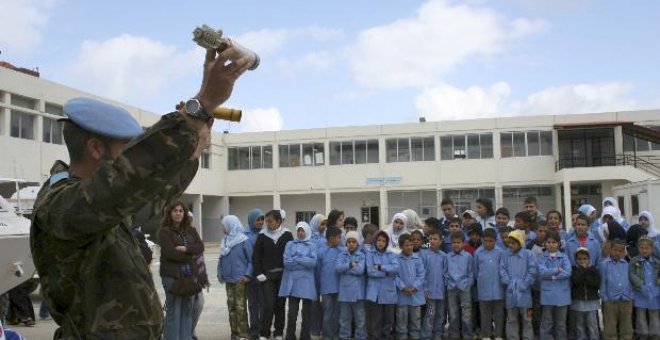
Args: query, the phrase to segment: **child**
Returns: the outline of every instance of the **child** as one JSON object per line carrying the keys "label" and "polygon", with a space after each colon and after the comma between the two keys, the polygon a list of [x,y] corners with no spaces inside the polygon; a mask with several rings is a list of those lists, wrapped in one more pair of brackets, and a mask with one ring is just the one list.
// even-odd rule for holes
{"label": "child", "polygon": [[340,274],[338,299],[340,311],[339,320],[340,326],[339,335],[340,339],[345,340],[351,339],[351,328],[353,321],[355,324],[355,339],[362,340],[366,339],[364,295],[365,285],[365,253],[359,250],[359,234],[355,231],[350,231],[346,233],[346,249],[341,252],[337,258],[335,264],[336,271]]}
{"label": "child", "polygon": [[479,225],[477,226],[483,227],[479,224],[478,220],[478,216],[477,213],[472,210],[467,210],[462,214],[463,220],[462,228],[465,232],[466,231],[473,227]]}
{"label": "child", "polygon": [[[540,331],[542,315],[541,296],[541,280],[538,276],[532,287],[532,299],[533,303],[532,312],[532,324],[535,336],[540,336]],[[536,237],[534,241],[525,247],[530,250],[536,259],[542,256],[545,250],[545,244],[547,232],[547,225],[546,221],[540,221],[537,226]]]}
{"label": "child", "polygon": [[575,259],[577,249],[582,248],[587,248],[590,256],[590,265],[598,267],[600,264],[600,258],[601,248],[600,243],[596,237],[596,236],[591,233],[589,223],[589,218],[583,214],[579,214],[575,219],[575,223],[574,228],[575,232],[568,239],[566,243],[566,252],[573,266],[576,266]]}
{"label": "child", "polygon": [[323,338],[335,338],[339,332],[339,307],[337,303],[339,288],[339,275],[335,268],[335,263],[338,255],[345,250],[341,245],[342,232],[339,228],[330,226],[326,228],[326,233],[327,244],[319,249],[316,270],[316,275],[318,279],[323,311],[322,334]]}
{"label": "child", "polygon": [[[465,245],[464,248],[469,254],[473,255],[477,249],[481,246],[481,240],[482,232],[481,228],[477,225],[473,225],[468,231],[468,241]],[[493,229],[492,227],[487,229]]]}
{"label": "child", "polygon": [[271,334],[271,325],[273,325],[273,317],[275,320],[274,324],[275,330],[273,334],[275,338],[282,338],[284,332],[285,310],[286,298],[278,297],[284,264],[283,259],[286,244],[293,239],[292,235],[288,229],[282,227],[283,220],[281,215],[280,210],[271,210],[265,214],[265,220],[266,228],[263,228],[256,241],[252,257],[253,269],[253,274],[261,284],[264,300],[263,315],[261,333],[259,336],[269,338]]}
{"label": "child", "polygon": [[531,321],[531,314],[527,310],[532,307],[531,287],[535,280],[537,275],[537,265],[536,260],[530,251],[523,248],[525,241],[525,232],[522,230],[514,230],[509,235],[507,239],[509,250],[502,258],[500,265],[500,275],[501,283],[506,286],[506,299],[505,303],[507,311],[507,322],[506,329],[507,339],[520,339],[519,326],[519,317],[522,318],[523,339],[533,339],[533,331]]}
{"label": "child", "polygon": [[401,249],[401,253],[398,257],[399,266],[396,281],[398,296],[396,319],[396,332],[399,339],[405,339],[409,336],[413,339],[419,339],[421,328],[420,306],[425,304],[424,291],[425,269],[422,261],[418,254],[413,252],[413,241],[411,235],[405,234],[400,236],[399,241],[399,246]]}
{"label": "child", "polygon": [[351,216],[344,218],[344,228],[346,232],[353,231],[357,231],[358,227],[358,223],[356,218],[354,217],[349,217]]}
{"label": "child", "polygon": [[635,329],[637,335],[643,337],[660,336],[660,265],[655,258],[652,257],[653,249],[653,241],[649,238],[643,235],[638,241],[638,246],[640,254],[632,259],[629,266],[629,272],[630,282],[634,290],[634,296],[635,318],[636,322]]}
{"label": "child", "polygon": [[504,251],[496,246],[497,233],[494,228],[489,228],[483,231],[482,247],[478,248],[474,255],[474,273],[476,280],[477,292],[479,304],[481,327],[481,338],[502,338],[504,333],[503,331],[504,323],[503,319],[504,303],[504,289],[500,282],[499,265]]}
{"label": "child", "polygon": [[429,217],[424,221],[424,225],[423,230],[426,240],[426,245],[428,249],[429,244],[428,243],[428,238],[432,230],[437,230],[442,236],[444,227],[441,225],[440,220],[434,217]]}
{"label": "child", "polygon": [[554,232],[547,233],[545,244],[546,250],[538,259],[538,264],[539,276],[541,280],[541,303],[543,311],[540,331],[541,339],[566,339],[567,335],[566,328],[568,306],[571,304],[570,286],[571,266],[569,259],[559,249],[561,239],[558,233]]}
{"label": "child", "polygon": [[365,224],[362,228],[362,233],[361,231],[363,242],[362,247],[364,251],[369,251],[373,250],[374,236],[378,230],[378,226],[377,226],[373,224]]}
{"label": "child", "polygon": [[521,230],[525,232],[525,236],[526,242],[522,247],[526,247],[533,243],[537,236],[535,232],[532,229],[532,221],[530,213],[526,211],[521,211],[516,214],[514,218],[515,220],[514,229]]}
{"label": "child", "polygon": [[562,227],[562,215],[559,211],[555,210],[550,210],[546,215],[546,219],[548,231],[559,233],[561,240],[560,250],[564,251],[565,247],[565,243],[568,237],[568,233]]}
{"label": "child", "polygon": [[246,306],[246,301],[247,285],[250,281],[252,273],[252,245],[249,241],[248,236],[244,234],[244,229],[237,217],[233,215],[228,215],[223,218],[221,223],[224,227],[225,235],[220,244],[220,254],[217,271],[218,279],[220,283],[225,283],[228,300],[227,301],[230,318],[230,322],[231,334],[233,338],[241,338],[248,339],[250,335],[248,328],[248,318]]}
{"label": "child", "polygon": [[389,250],[389,235],[384,231],[380,231],[376,234],[373,246],[374,250],[368,253],[366,258],[368,279],[366,294],[367,302],[371,316],[369,336],[372,339],[391,339],[394,320],[394,316],[398,300],[396,284],[396,276],[398,272],[399,266],[397,255]]}
{"label": "child", "polygon": [[476,212],[478,216],[477,221],[484,229],[489,228],[495,228],[496,224],[495,213],[493,209],[493,204],[491,200],[487,198],[478,198],[475,202],[475,206]]}
{"label": "child", "polygon": [[448,234],[444,236],[443,247],[443,251],[447,254],[451,252],[452,250],[452,246],[451,235],[456,232],[463,232],[460,219],[456,217],[452,218],[451,219],[448,228]]}
{"label": "child", "polygon": [[464,250],[464,236],[463,232],[459,231],[453,233],[451,237],[452,241],[452,251],[447,256],[447,270],[445,273],[445,277],[447,285],[447,296],[450,318],[448,332],[450,338],[461,338],[461,333],[464,339],[472,339],[471,290],[474,281],[472,261],[472,256]]}
{"label": "child", "polygon": [[497,236],[497,240],[496,245],[502,249],[505,249],[506,238],[502,238],[503,229],[508,226],[510,219],[510,214],[508,209],[501,207],[496,210],[495,216]]}
{"label": "child", "polygon": [[600,292],[602,300],[602,307],[603,323],[604,327],[603,334],[603,339],[632,339],[633,334],[631,317],[633,304],[632,302],[633,294],[629,279],[629,264],[625,260],[625,241],[617,239],[611,241],[609,257],[604,260],[599,268],[601,276],[601,283]]}
{"label": "child", "polygon": [[[597,236],[600,225],[600,222],[598,216],[598,211],[592,205],[588,204],[582,204],[578,209],[578,215],[581,214],[587,217],[587,224],[592,235]],[[601,240],[598,237],[597,239],[600,243]]]}
{"label": "child", "polygon": [[411,232],[411,234],[413,242],[413,252],[417,253],[421,250],[424,243],[424,236],[421,230],[417,229],[416,229]]}
{"label": "child", "polygon": [[456,214],[455,204],[452,200],[448,198],[444,198],[441,202],[441,208],[443,215],[440,219],[440,224],[444,229],[448,229],[450,222],[451,218],[459,218]]}
{"label": "child", "polygon": [[[248,286],[248,309],[249,315],[250,337],[253,339],[258,338],[261,330],[262,321],[263,295],[259,281],[251,274],[252,278]],[[257,238],[264,226],[264,213],[259,209],[253,209],[248,214],[247,218],[249,228],[244,231],[252,248],[254,248]]]}
{"label": "child", "polygon": [[[323,311],[320,299],[320,283],[316,268],[315,269],[315,279],[317,294],[317,298],[311,303],[311,337],[321,337],[323,318]],[[321,248],[328,243],[325,236],[326,225],[327,221],[324,215],[320,214],[315,214],[309,222],[312,232],[311,241],[315,244],[316,250]]]}
{"label": "child", "polygon": [[533,241],[526,246],[527,249],[531,251],[534,256],[537,257],[542,256],[545,249],[546,236],[548,232],[548,227],[546,221],[542,221],[537,225],[537,229],[535,233],[537,237]]}
{"label": "child", "polygon": [[404,234],[408,234],[409,232],[406,226],[407,224],[407,217],[402,213],[397,213],[393,215],[391,224],[387,230],[390,241],[390,248],[394,253],[398,254],[402,251],[399,247],[398,240],[399,236]]}
{"label": "child", "polygon": [[422,339],[442,339],[444,331],[445,319],[445,281],[444,274],[447,268],[447,255],[441,250],[442,242],[440,232],[432,228],[429,233],[430,248],[422,250],[421,257],[426,271],[426,275],[424,287],[424,293],[426,300],[426,313],[423,320],[422,327]]}
{"label": "child", "polygon": [[536,197],[527,197],[524,201],[524,206],[525,210],[529,213],[531,219],[530,223],[532,227],[536,226],[538,222],[546,220],[544,214],[538,210],[538,205]]}
{"label": "child", "polygon": [[590,262],[590,252],[587,248],[581,247],[575,251],[575,264],[572,268],[571,283],[571,296],[572,300],[571,313],[575,327],[578,340],[586,339],[591,340],[596,340],[600,339],[598,325],[598,311],[600,307],[598,291],[600,286],[601,280],[600,274],[597,268]]}
{"label": "child", "polygon": [[508,243],[507,241],[510,233],[514,230],[513,227],[509,226],[505,226],[501,228],[501,233],[500,235],[501,237],[504,241],[503,245],[501,249],[506,250],[508,249]]}
{"label": "child", "polygon": [[303,305],[302,312],[302,321],[300,339],[307,340],[311,339],[311,302],[316,300],[317,296],[314,275],[314,271],[317,260],[316,244],[311,239],[311,227],[305,222],[299,222],[296,227],[296,240],[288,243],[285,248],[284,257],[284,269],[279,294],[280,297],[288,297],[289,306],[288,309],[286,333],[286,340],[292,340],[296,339],[296,325],[300,301]]}
{"label": "child", "polygon": [[311,240],[316,243],[321,243],[321,244],[326,242],[325,233],[327,221],[324,215],[320,214],[315,214],[310,221],[309,224],[312,230],[312,235]]}

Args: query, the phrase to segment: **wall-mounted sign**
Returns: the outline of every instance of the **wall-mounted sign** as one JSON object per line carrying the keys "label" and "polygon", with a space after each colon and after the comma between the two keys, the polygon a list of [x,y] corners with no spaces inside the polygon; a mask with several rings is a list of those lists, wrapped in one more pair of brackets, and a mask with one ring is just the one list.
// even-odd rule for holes
{"label": "wall-mounted sign", "polygon": [[402,177],[377,177],[369,178],[370,177],[366,178],[366,185],[377,185],[382,186],[397,185],[401,183],[402,179]]}

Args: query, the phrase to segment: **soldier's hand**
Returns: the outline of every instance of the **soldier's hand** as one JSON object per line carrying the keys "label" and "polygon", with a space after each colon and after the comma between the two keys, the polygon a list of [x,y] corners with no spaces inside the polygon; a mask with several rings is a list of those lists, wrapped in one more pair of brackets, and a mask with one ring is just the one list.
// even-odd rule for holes
{"label": "soldier's hand", "polygon": [[215,50],[207,50],[204,65],[204,70],[202,84],[197,97],[206,112],[210,112],[223,103],[229,98],[232,92],[235,81],[249,68],[248,57],[241,58],[227,64],[228,57],[237,53],[232,46],[219,53]]}
{"label": "soldier's hand", "polygon": [[247,284],[251,281],[250,280],[249,278],[244,276],[245,277],[242,277],[239,283],[243,285]]}
{"label": "soldier's hand", "polygon": [[177,246],[176,245],[175,250],[181,252],[185,252],[187,250],[185,246]]}

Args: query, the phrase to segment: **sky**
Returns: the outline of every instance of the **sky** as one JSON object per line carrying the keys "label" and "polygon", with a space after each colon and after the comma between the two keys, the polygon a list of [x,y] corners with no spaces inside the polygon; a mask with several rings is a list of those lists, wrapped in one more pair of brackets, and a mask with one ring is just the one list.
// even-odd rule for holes
{"label": "sky", "polygon": [[194,28],[203,24],[223,30],[224,35],[257,52],[262,60],[258,68],[243,75],[236,83],[233,94],[225,106],[243,109],[242,123],[217,122],[215,128],[234,132],[283,130],[413,122],[424,116],[429,121],[549,114],[567,114],[660,108],[660,78],[657,63],[660,58],[660,1],[532,0],[487,1],[416,0],[310,1],[293,0],[193,1],[145,0],[121,1],[39,0],[0,0],[0,59],[18,66],[39,69],[42,78],[158,113],[170,112],[175,104],[194,95],[199,88],[204,51],[191,40]]}

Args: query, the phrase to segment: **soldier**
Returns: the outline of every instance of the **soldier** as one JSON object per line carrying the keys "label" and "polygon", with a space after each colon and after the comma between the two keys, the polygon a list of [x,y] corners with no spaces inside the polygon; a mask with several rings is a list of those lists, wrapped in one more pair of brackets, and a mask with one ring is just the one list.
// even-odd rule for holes
{"label": "soldier", "polygon": [[55,332],[55,339],[160,339],[163,325],[163,312],[149,269],[130,230],[130,217],[150,201],[159,212],[166,202],[180,195],[193,179],[198,168],[198,158],[210,141],[210,131],[214,120],[208,113],[229,98],[235,81],[249,67],[244,57],[228,64],[226,58],[236,54],[232,47],[220,53],[211,49],[206,54],[202,84],[198,95],[186,103],[186,111],[167,114],[145,132],[126,110],[91,99],[75,98],[63,106],[67,118],[63,132],[71,163],[56,161],[35,202],[31,233],[31,248],[45,296],[53,318],[60,327]]}

